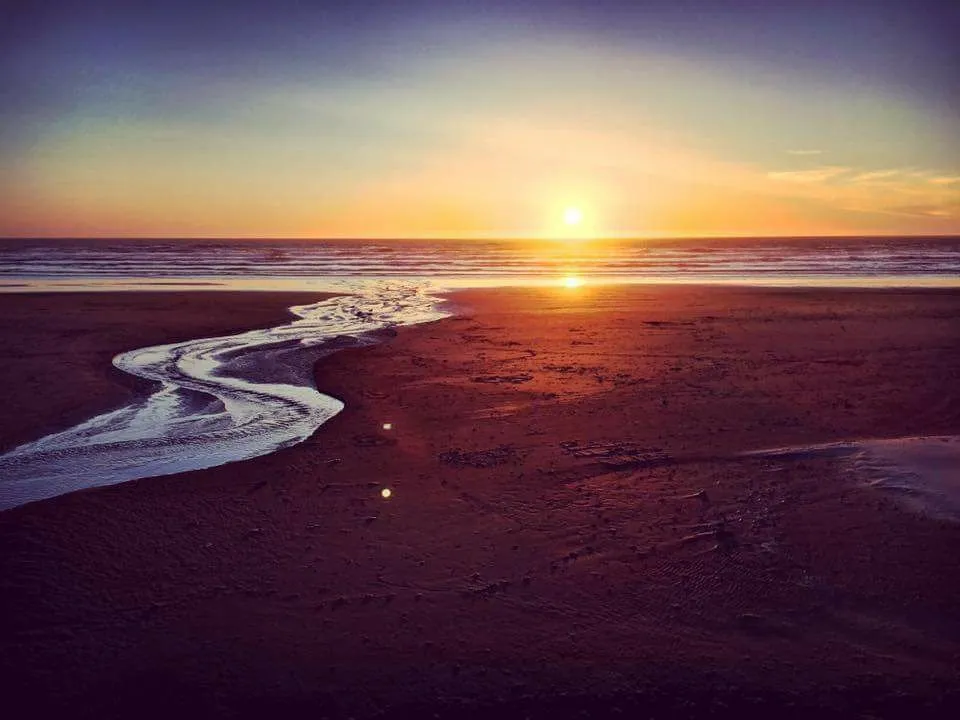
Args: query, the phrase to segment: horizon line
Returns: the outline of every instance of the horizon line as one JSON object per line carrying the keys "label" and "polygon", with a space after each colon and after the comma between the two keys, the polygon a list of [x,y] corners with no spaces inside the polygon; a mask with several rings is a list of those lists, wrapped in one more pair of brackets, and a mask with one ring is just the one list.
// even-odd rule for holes
{"label": "horizon line", "polygon": [[442,236],[311,236],[199,235],[86,235],[67,236],[21,235],[0,235],[0,242],[38,241],[208,241],[275,242],[279,241],[320,242],[394,242],[417,241],[445,242],[599,242],[644,240],[651,241],[763,240],[786,239],[793,240],[890,238],[913,239],[960,239],[960,233],[896,233],[889,232],[864,234],[834,233],[790,235],[786,234],[659,235],[621,235],[586,237],[557,236],[548,237],[499,235],[466,237]]}

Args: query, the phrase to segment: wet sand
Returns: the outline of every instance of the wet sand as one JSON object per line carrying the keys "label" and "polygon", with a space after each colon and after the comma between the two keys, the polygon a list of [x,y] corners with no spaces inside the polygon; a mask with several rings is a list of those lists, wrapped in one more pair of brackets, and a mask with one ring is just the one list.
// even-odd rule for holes
{"label": "wet sand", "polygon": [[[317,384],[348,407],[301,446],[221,468],[83,492],[0,513],[1,665],[9,702],[93,717],[197,715],[256,718],[268,712],[289,717],[579,717],[605,714],[686,717],[764,712],[787,716],[948,716],[960,703],[959,525],[925,515],[849,473],[839,458],[731,458],[741,451],[861,439],[960,434],[960,293],[943,291],[826,291],[635,287],[467,292],[454,295],[461,316],[404,330],[381,346],[343,351],[317,364]],[[4,336],[30,328],[30,362],[6,359],[4,384],[19,410],[3,417],[2,436],[28,438],[65,421],[50,403],[82,416],[137,390],[102,369],[102,357],[128,347],[195,336],[199,322],[191,312],[162,310],[167,324],[153,323],[158,340],[127,334],[126,321],[158,312],[159,295],[128,297],[17,296],[4,305]],[[204,305],[204,322],[241,329],[302,299],[226,294]],[[87,301],[102,304],[48,329],[43,320]],[[55,336],[81,343],[65,373]]]}

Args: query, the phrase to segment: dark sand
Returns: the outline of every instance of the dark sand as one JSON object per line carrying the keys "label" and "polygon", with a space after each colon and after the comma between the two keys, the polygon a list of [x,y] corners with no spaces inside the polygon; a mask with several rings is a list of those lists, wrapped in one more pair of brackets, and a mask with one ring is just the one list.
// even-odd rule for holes
{"label": "dark sand", "polygon": [[[735,451],[858,438],[960,434],[960,293],[946,292],[635,288],[460,293],[463,316],[402,331],[385,345],[341,352],[317,365],[317,383],[348,406],[304,444],[264,457],[215,469],[84,492],[0,513],[0,670],[8,706],[87,717],[433,717],[723,717],[761,712],[782,717],[950,716],[960,704],[960,526],[922,516],[846,473],[836,460],[728,459]],[[29,363],[6,357],[4,387],[18,412],[3,415],[2,437],[28,438],[92,410],[103,409],[135,389],[103,366],[118,349],[272,322],[291,301],[279,295],[215,295],[202,303],[205,326],[187,309],[158,309],[168,295],[12,296],[4,300],[4,333],[33,333],[17,347],[33,352]],[[166,319],[146,334],[141,319],[151,312]],[[57,343],[65,336],[80,350],[66,358]],[[91,310],[47,324],[81,302]]]}

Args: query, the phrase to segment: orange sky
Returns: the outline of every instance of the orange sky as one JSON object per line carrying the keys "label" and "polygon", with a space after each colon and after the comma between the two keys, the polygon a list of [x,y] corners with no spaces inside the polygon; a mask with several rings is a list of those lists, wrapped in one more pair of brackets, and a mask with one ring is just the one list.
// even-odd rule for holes
{"label": "orange sky", "polygon": [[[653,44],[590,44],[570,31],[539,35],[535,38],[500,37],[495,43],[440,27],[433,42],[457,49],[440,55],[404,54],[382,74],[317,78],[287,73],[248,79],[215,78],[183,98],[156,97],[144,106],[140,89],[122,84],[86,91],[70,109],[31,128],[29,139],[4,148],[5,173],[0,182],[0,236],[502,237],[731,235],[960,234],[960,151],[955,119],[948,111],[902,91],[773,66],[747,57],[706,58]],[[585,221],[573,230],[561,222],[564,207],[582,208]]]}

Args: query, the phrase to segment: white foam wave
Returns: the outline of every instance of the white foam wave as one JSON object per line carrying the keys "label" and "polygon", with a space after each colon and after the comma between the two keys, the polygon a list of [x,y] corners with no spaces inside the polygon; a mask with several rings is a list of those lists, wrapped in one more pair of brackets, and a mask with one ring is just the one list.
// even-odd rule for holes
{"label": "white foam wave", "polygon": [[344,346],[372,343],[371,332],[390,327],[425,322],[444,317],[437,298],[418,285],[401,283],[340,283],[340,291],[355,293],[290,309],[297,319],[286,325],[232,335],[133,350],[114,357],[114,365],[125,372],[160,383],[160,388],[144,399],[17,448],[0,457],[0,510],[90,487],[110,485],[135,479],[201,469],[262,455],[307,439],[320,425],[341,411],[344,403],[315,389],[312,368],[316,359]]}

